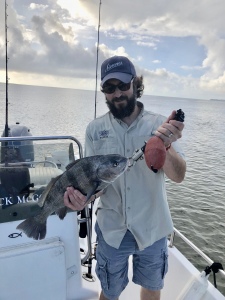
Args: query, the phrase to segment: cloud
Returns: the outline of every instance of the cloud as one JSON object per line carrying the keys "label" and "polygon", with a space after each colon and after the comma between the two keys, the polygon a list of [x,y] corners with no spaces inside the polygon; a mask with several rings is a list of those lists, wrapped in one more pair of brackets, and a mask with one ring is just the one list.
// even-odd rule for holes
{"label": "cloud", "polygon": [[225,61],[224,57],[225,49],[225,39],[219,38],[216,36],[212,34],[208,34],[207,36],[202,37],[201,42],[203,44],[204,44],[207,50],[207,56],[204,60],[203,63],[203,67],[207,68],[209,70],[208,73],[211,76],[215,77],[219,76],[224,73],[225,67]]}
{"label": "cloud", "polygon": [[156,50],[157,48],[155,43],[149,42],[144,42],[138,41],[137,44],[138,46],[142,46],[146,47],[153,48]]}
{"label": "cloud", "polygon": [[152,61],[154,64],[158,64],[162,62],[159,60],[154,60]]}
{"label": "cloud", "polygon": [[213,90],[219,94],[217,95],[221,95],[224,100],[225,96],[224,98],[225,92],[225,72],[222,72],[224,73],[220,76],[214,79],[211,78],[207,76],[207,74],[201,77],[200,82],[200,87],[205,90],[211,92],[209,91]]}
{"label": "cloud", "polygon": [[31,3],[29,7],[31,10],[36,10],[37,9],[44,10],[49,6],[47,5],[33,3]]}
{"label": "cloud", "polygon": [[199,66],[181,66],[181,69],[188,70],[201,70],[205,67]]}
{"label": "cloud", "polygon": [[[47,10],[44,11],[42,15],[37,15],[36,12],[31,16],[29,24],[29,34],[27,31],[21,24],[18,26],[19,21],[16,22],[15,25],[11,24],[9,32],[10,40],[14,42],[9,44],[8,54],[10,58],[10,68],[14,71],[19,70],[23,72],[39,73],[66,76],[88,77],[93,76],[93,72],[90,72],[91,67],[93,70],[93,61],[95,53],[91,50],[88,53],[79,42],[72,28],[65,20],[70,18],[68,11],[60,9],[60,7],[55,6],[55,11],[51,12],[53,7],[46,5]],[[40,6],[32,5],[33,9],[40,9]]]}
{"label": "cloud", "polygon": [[[99,52],[99,65],[106,58],[112,55],[125,55],[133,61],[139,73],[145,75],[146,86],[150,84],[149,92],[158,94],[162,92],[198,95],[200,97],[206,97],[210,94],[215,96],[224,93],[225,49],[224,22],[225,1],[201,0],[197,1],[191,0],[185,2],[177,0],[166,1],[148,0],[140,0],[131,4],[129,0],[114,0],[113,2],[103,1],[101,7],[101,26]],[[62,0],[44,0],[38,3],[27,0],[9,2],[8,14],[9,18],[9,64],[13,80],[24,77],[17,74],[32,74],[33,81],[39,76],[38,84],[61,84],[70,87],[88,87],[87,80],[93,83],[95,76],[97,29],[98,21],[99,1],[87,0],[76,0],[72,1]],[[4,6],[2,0],[0,6],[1,15],[0,22],[0,67],[4,69]],[[188,39],[197,41],[186,46]],[[161,68],[154,68],[160,64]]]}
{"label": "cloud", "polygon": [[[141,73],[144,77],[145,93],[150,94],[162,96],[167,96],[169,95],[174,97],[195,98],[199,98],[195,96],[197,95],[200,88],[199,81],[191,77],[184,77],[180,76],[175,73],[167,71],[165,68],[157,68],[151,71],[145,70]],[[160,91],[159,89],[160,86]]]}

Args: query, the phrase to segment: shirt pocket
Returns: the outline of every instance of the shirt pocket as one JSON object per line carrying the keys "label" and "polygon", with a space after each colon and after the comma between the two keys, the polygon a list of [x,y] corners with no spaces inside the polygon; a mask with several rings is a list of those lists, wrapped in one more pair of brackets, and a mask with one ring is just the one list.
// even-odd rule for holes
{"label": "shirt pocket", "polygon": [[93,140],[94,150],[96,155],[100,155],[115,154],[119,154],[119,149],[118,140],[115,138],[111,138],[113,137],[105,139],[94,141]]}

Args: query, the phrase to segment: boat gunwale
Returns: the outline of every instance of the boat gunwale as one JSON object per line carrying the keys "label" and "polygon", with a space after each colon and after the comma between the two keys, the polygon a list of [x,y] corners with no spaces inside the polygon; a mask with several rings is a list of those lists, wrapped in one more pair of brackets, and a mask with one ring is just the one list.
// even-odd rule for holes
{"label": "boat gunwale", "polygon": [[[202,251],[193,243],[186,237],[177,229],[174,226],[173,231],[172,235],[171,233],[169,240],[169,244],[168,247],[173,248],[174,245],[175,247],[174,238],[175,240],[175,235],[179,236],[185,243],[189,246],[198,254],[208,263],[212,265],[215,262],[211,259]],[[225,271],[220,269],[218,271],[225,279]]]}

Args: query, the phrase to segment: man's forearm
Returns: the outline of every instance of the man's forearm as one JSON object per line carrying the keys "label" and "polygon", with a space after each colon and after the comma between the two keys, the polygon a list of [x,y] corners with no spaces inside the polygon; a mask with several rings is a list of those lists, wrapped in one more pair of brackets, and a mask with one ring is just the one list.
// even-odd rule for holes
{"label": "man's forearm", "polygon": [[167,177],[173,181],[177,183],[181,183],[184,179],[186,171],[186,163],[184,159],[174,150],[172,146],[171,146],[169,150],[167,151],[166,156],[165,165],[164,163],[163,169]]}

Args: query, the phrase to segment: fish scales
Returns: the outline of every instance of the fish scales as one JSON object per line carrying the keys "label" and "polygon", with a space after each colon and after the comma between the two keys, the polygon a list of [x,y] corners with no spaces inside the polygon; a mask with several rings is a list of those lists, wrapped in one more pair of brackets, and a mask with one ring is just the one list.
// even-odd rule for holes
{"label": "fish scales", "polygon": [[[86,164],[79,164],[76,169],[74,173],[72,169],[71,171],[69,168],[68,172],[64,175],[67,177],[68,183],[72,185],[73,187],[78,189],[83,193],[85,194],[87,189],[90,185],[91,174],[94,172],[95,172],[95,170],[92,164],[89,163],[89,159],[86,163],[87,163],[88,166],[86,166]],[[86,167],[90,166],[89,169]]]}

